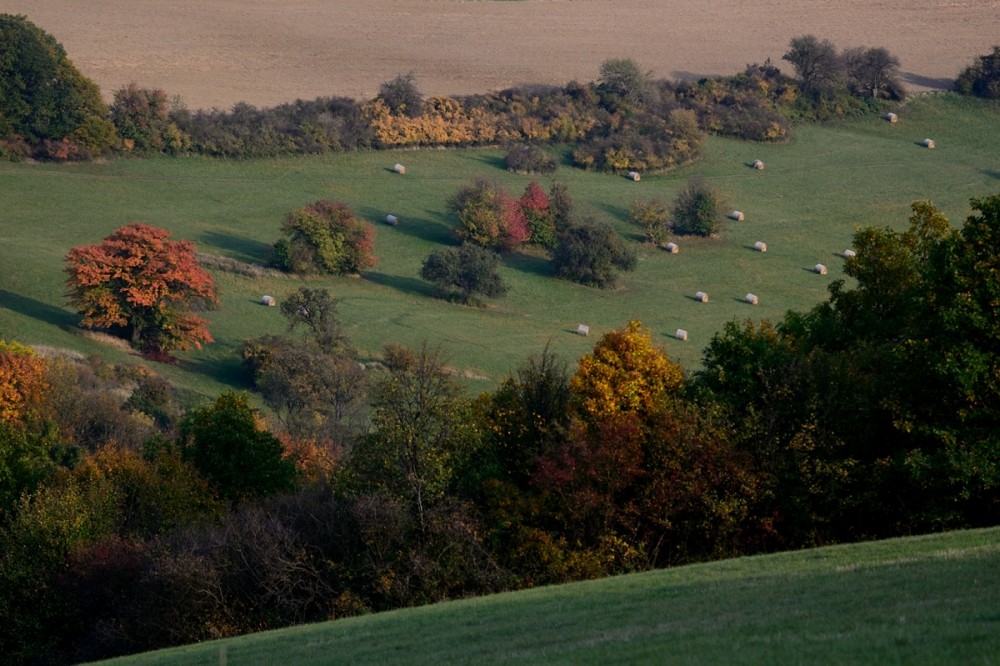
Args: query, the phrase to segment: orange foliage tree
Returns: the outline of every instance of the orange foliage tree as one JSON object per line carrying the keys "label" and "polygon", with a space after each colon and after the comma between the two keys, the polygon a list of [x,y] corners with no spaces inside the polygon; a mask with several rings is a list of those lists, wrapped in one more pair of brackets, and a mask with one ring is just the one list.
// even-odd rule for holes
{"label": "orange foliage tree", "polygon": [[47,388],[46,382],[44,378],[45,362],[26,346],[0,340],[0,421],[11,422],[22,422],[29,411],[38,405]]}
{"label": "orange foliage tree", "polygon": [[91,328],[105,328],[128,339],[135,346],[149,352],[167,352],[174,349],[198,348],[213,340],[203,319],[194,314],[193,308],[217,303],[213,278],[198,263],[193,244],[189,241],[171,241],[169,231],[139,223],[132,223],[121,228],[98,244],[73,248],[66,259],[70,302],[83,316],[81,325]]}

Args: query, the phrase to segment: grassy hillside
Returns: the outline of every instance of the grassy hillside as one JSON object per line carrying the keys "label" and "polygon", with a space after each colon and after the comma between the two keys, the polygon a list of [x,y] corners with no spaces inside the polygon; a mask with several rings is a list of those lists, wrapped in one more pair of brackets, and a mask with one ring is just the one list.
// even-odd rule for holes
{"label": "grassy hillside", "polygon": [[[439,150],[365,153],[244,162],[185,159],[120,160],[93,164],[0,164],[0,336],[125,359],[124,352],[82,337],[75,314],[64,307],[63,258],[72,246],[96,241],[129,221],[139,220],[171,230],[176,238],[194,239],[200,251],[256,262],[264,260],[284,213],[321,198],[340,198],[373,221],[395,213],[402,223],[394,229],[380,224],[376,243],[380,264],[361,279],[310,279],[309,286],[326,286],[342,300],[341,315],[362,353],[376,354],[386,342],[441,344],[452,365],[466,372],[474,389],[488,388],[545,344],[572,360],[590,349],[594,341],[571,333],[583,322],[595,335],[620,326],[630,317],[640,318],[683,366],[696,369],[705,343],[730,318],[778,319],[788,309],[805,309],[825,298],[828,283],[843,276],[840,255],[858,224],[904,226],[911,201],[930,197],[957,223],[968,214],[968,199],[1000,190],[1000,111],[997,106],[949,95],[916,97],[901,109],[897,125],[872,117],[834,125],[797,127],[794,140],[784,145],[762,145],[711,138],[703,162],[667,175],[647,175],[639,182],[561,167],[555,178],[567,184],[581,214],[611,220],[640,252],[639,270],[626,276],[622,290],[606,292],[552,279],[541,257],[506,257],[504,275],[512,287],[508,297],[483,311],[435,300],[417,273],[426,254],[452,240],[443,201],[464,182],[477,175],[496,177],[518,195],[530,179],[505,173],[500,150]],[[219,273],[222,305],[208,317],[218,343],[183,356],[179,367],[160,369],[181,385],[211,396],[240,379],[237,351],[243,339],[284,329],[278,311],[257,305],[262,293],[281,297],[304,283],[296,278],[256,280]],[[672,197],[693,173],[703,174],[748,216],[715,240],[682,240],[679,255],[640,245],[641,231],[626,222],[626,209],[635,198]],[[820,261],[830,267],[828,276],[818,276],[808,269]],[[697,290],[709,292],[711,302],[700,304],[689,297]],[[691,332],[687,343],[672,338],[677,327]],[[927,136],[938,141],[934,151],[916,145]],[[761,297],[756,308],[741,300],[750,291]],[[408,166],[405,177],[390,172],[395,161]],[[766,255],[751,250],[758,239],[769,244]],[[768,165],[762,172],[747,166],[758,157]]]}
{"label": "grassy hillside", "polygon": [[848,663],[995,663],[1000,650],[1000,616],[995,593],[1000,587],[1000,527],[746,558],[440,604],[184,647],[106,662],[139,666],[182,664],[343,664],[624,663],[730,663],[753,664]]}

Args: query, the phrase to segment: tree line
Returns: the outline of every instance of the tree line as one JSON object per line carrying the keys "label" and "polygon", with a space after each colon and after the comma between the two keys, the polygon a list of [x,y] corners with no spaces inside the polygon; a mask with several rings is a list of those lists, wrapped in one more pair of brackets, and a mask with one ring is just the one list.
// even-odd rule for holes
{"label": "tree line", "polygon": [[[423,98],[413,74],[401,74],[381,85],[378,97],[363,102],[341,97],[298,100],[268,109],[240,102],[230,110],[190,110],[164,91],[128,84],[115,91],[110,106],[103,101],[96,86],[73,66],[61,44],[23,16],[0,15],[0,157],[76,160],[109,154],[195,154],[245,158],[411,146],[450,145],[567,144],[573,146],[572,159],[576,166],[614,172],[666,170],[698,158],[706,132],[759,141],[782,141],[790,135],[790,120],[827,118],[876,110],[886,100],[900,100],[905,93],[898,79],[899,60],[884,48],[855,47],[841,52],[831,43],[809,34],[792,39],[783,59],[793,64],[797,77],[786,76],[768,60],[730,77],[711,77],[689,82],[655,80],[631,58],[612,58],[601,64],[598,81],[557,86],[528,85],[488,94]],[[956,78],[959,92],[996,98],[999,78],[995,52],[980,57]]]}
{"label": "tree line", "polygon": [[929,201],[915,201],[907,229],[859,229],[844,270],[855,283],[834,282],[828,300],[807,312],[788,312],[780,322],[731,322],[705,348],[703,370],[686,374],[635,320],[605,335],[573,367],[543,348],[492,391],[470,397],[457,382],[442,348],[387,346],[377,362],[361,365],[337,318],[336,301],[323,289],[300,289],[282,304],[287,334],[248,340],[242,350],[247,377],[275,415],[266,419],[244,394],[229,392],[206,404],[192,404],[146,366],[113,367],[98,359],[45,356],[14,342],[0,343],[0,608],[7,621],[0,629],[0,652],[13,662],[68,663],[271,628],[453,598],[775,550],[989,524],[1000,520],[1000,360],[995,248],[1000,241],[1000,194],[971,201],[973,213],[956,229]]}

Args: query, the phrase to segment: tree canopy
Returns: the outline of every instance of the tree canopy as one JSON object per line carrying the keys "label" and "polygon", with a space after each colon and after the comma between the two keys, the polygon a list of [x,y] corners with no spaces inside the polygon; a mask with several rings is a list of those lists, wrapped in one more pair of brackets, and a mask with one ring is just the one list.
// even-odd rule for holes
{"label": "tree canopy", "polygon": [[213,340],[204,319],[194,314],[194,308],[213,305],[217,300],[213,278],[199,264],[191,241],[171,241],[169,231],[140,223],[133,223],[120,228],[98,244],[73,248],[66,257],[70,303],[83,315],[82,326],[107,329],[126,338],[135,346],[145,351],[160,352],[197,347]]}

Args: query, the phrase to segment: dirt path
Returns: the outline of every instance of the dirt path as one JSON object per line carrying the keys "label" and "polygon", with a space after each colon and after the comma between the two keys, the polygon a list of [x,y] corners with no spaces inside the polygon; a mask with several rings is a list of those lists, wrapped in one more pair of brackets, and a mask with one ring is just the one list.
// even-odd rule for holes
{"label": "dirt path", "polygon": [[670,78],[732,73],[768,57],[779,63],[791,36],[810,33],[833,40],[838,46],[886,46],[901,59],[905,80],[913,90],[944,87],[975,57],[1000,41],[1000,0],[753,0],[527,0],[512,2],[441,0],[0,0],[0,12],[23,14],[59,39],[77,66],[100,85],[106,97],[129,81],[180,95],[189,108],[228,107],[242,99],[258,106],[338,94],[367,100],[376,94],[379,83],[412,70],[424,95],[484,92],[527,82],[559,83],[595,80],[600,63],[610,57],[632,57],[657,76]]}

